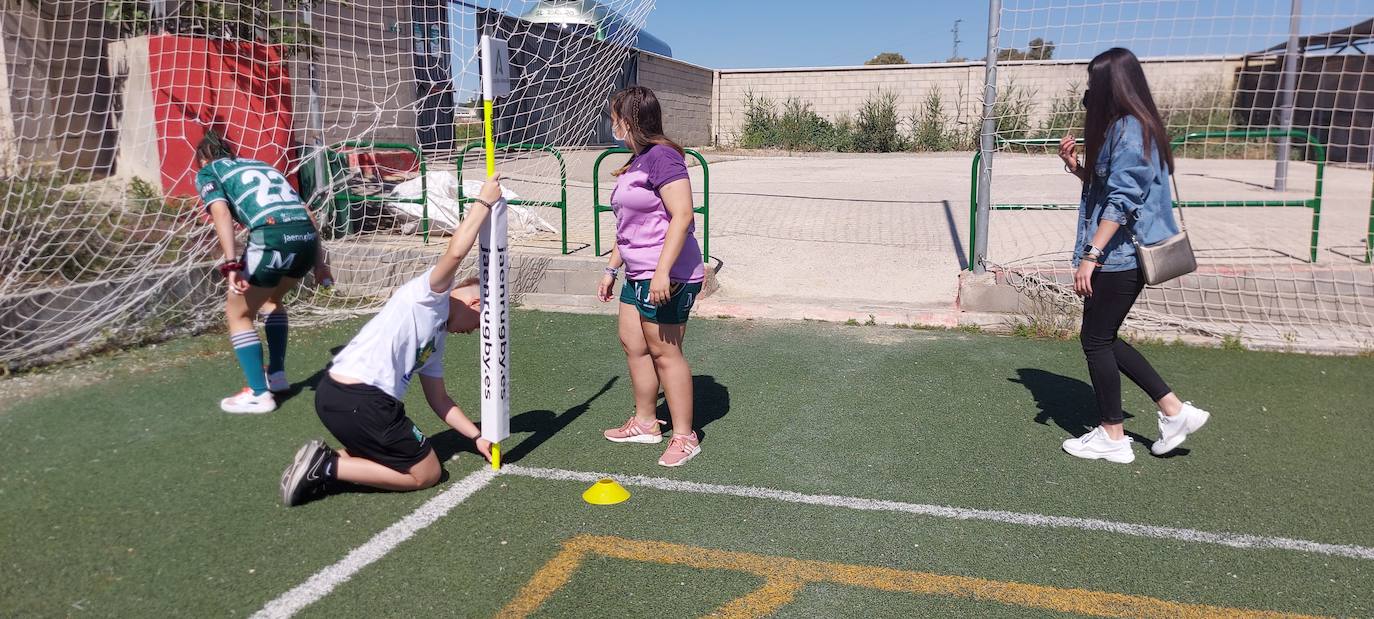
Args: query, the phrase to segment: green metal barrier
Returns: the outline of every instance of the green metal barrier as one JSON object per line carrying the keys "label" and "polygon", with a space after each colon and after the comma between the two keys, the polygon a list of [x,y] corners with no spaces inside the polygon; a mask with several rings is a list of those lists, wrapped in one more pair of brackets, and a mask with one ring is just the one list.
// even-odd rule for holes
{"label": "green metal barrier", "polygon": [[[509,151],[548,152],[558,161],[560,172],[560,197],[558,201],[509,200],[507,204],[515,206],[541,206],[559,209],[561,214],[561,254],[568,255],[567,194],[567,180],[566,165],[560,152],[551,146],[540,144],[519,144],[497,143],[495,149]],[[457,177],[458,183],[457,192],[460,215],[464,212],[466,204],[472,202],[475,198],[465,196],[463,186],[464,161],[471,150],[485,148],[482,141],[468,143],[460,152],[457,161]]]}
{"label": "green metal barrier", "polygon": [[[342,149],[401,150],[409,151],[417,157],[421,181],[421,195],[417,198],[403,198],[381,195],[366,196],[352,193],[346,189],[334,196],[335,214],[333,231],[336,237],[350,235],[350,219],[351,205],[355,203],[377,202],[392,203],[412,203],[421,205],[422,211],[420,227],[424,242],[428,244],[429,222],[427,199],[427,163],[421,150],[409,144],[360,141],[346,141],[335,144],[326,150],[337,156],[343,156]],[[333,179],[338,171],[331,167],[329,161],[326,157],[327,178]]]}
{"label": "green metal barrier", "polygon": [[[592,181],[593,188],[594,251],[596,256],[606,255],[601,250],[600,215],[613,210],[611,206],[601,203],[599,191],[600,167],[605,158],[614,154],[627,154],[631,152],[628,148],[617,147],[606,150],[594,161]],[[703,179],[703,202],[701,206],[693,209],[694,213],[702,214],[702,246],[703,262],[709,263],[709,205],[710,187],[709,166],[707,160],[697,151],[690,149],[685,149],[685,153],[695,158],[699,163],[702,169]]]}
{"label": "green metal barrier", "polygon": [[[1315,186],[1313,197],[1301,200],[1235,200],[1174,202],[1174,206],[1194,208],[1241,207],[1294,207],[1309,208],[1313,210],[1310,243],[1310,262],[1316,263],[1322,202],[1326,151],[1324,145],[1302,130],[1262,129],[1193,132],[1172,140],[1170,145],[1175,148],[1189,142],[1214,138],[1270,138],[1281,137],[1300,138],[1310,145],[1317,153]],[[969,249],[976,247],[978,174],[982,151],[976,151],[973,156],[970,198],[970,222]],[[989,210],[1078,210],[1079,204],[989,204]],[[1038,147],[1056,146],[1060,140],[1053,138],[998,140],[999,144]],[[1374,200],[1371,201],[1370,239],[1374,241]],[[971,260],[968,270],[974,269]],[[1076,143],[1083,144],[1081,137]]]}
{"label": "green metal barrier", "polygon": [[1325,145],[1304,131],[1275,129],[1263,129],[1196,132],[1174,139],[1171,144],[1176,147],[1192,141],[1214,138],[1265,138],[1286,137],[1303,139],[1317,154],[1314,196],[1303,200],[1239,200],[1174,202],[1179,207],[1297,207],[1310,208],[1312,212],[1312,220],[1310,248],[1310,262],[1316,263],[1319,240],[1319,228],[1322,204],[1325,165],[1327,160]]}

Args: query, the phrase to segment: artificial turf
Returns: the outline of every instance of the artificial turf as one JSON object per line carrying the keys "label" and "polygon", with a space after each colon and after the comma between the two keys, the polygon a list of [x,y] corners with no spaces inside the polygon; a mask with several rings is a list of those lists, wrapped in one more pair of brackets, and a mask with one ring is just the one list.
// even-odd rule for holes
{"label": "artificial turf", "polygon": [[[1140,347],[1180,395],[1214,412],[1213,421],[1169,458],[1148,455],[1156,431],[1150,402],[1126,383],[1127,430],[1138,434],[1135,463],[1082,462],[1060,452],[1059,441],[1095,425],[1092,395],[1077,342],[811,323],[693,320],[688,339],[704,453],[681,470],[656,466],[660,446],[610,445],[598,433],[622,422],[631,410],[630,387],[611,318],[518,311],[513,314],[512,437],[505,443],[507,463],[975,508],[1070,516],[1374,547],[1374,481],[1366,436],[1374,429],[1374,360],[1162,346]],[[297,392],[270,416],[230,416],[217,411],[217,399],[238,389],[242,379],[221,336],[194,338],[106,359],[95,381],[87,367],[56,371],[45,390],[0,409],[0,616],[247,615],[341,557],[481,465],[434,416],[417,388],[405,399],[410,413],[443,455],[460,453],[440,487],[412,494],[344,492],[288,510],[275,497],[279,473],[301,441],[327,434],[314,415],[312,385],[334,348],[346,342],[362,321],[293,331],[289,363]],[[1367,615],[1374,611],[1374,564],[1367,560],[1166,540],[634,488],[630,502],[595,508],[580,501],[581,484],[504,475],[311,607],[303,614],[492,616],[575,535],[615,536],[747,553],[1137,595],[1184,603],[1320,614]],[[536,616],[700,616],[760,586],[757,575],[591,556]],[[918,615],[1053,616],[1053,612],[948,595],[912,595],[828,584],[807,584],[777,616]],[[459,404],[476,411],[476,340],[453,335],[445,358],[449,388]]]}

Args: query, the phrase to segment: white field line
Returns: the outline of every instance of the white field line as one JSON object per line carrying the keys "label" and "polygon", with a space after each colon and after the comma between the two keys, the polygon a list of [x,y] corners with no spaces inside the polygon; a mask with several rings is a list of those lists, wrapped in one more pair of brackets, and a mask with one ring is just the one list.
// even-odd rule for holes
{"label": "white field line", "polygon": [[342,559],[318,572],[302,583],[273,600],[252,616],[255,619],[272,619],[290,617],[307,606],[321,599],[337,587],[346,582],[366,566],[382,558],[397,546],[447,514],[455,507],[491,482],[497,473],[487,467],[470,474],[423,504],[414,511],[350,552]]}
{"label": "white field line", "polygon": [[1374,548],[1355,545],[1323,543],[1305,540],[1117,522],[1107,520],[964,508],[830,495],[813,495],[758,487],[722,485],[639,476],[617,476],[598,473],[509,465],[502,468],[502,474],[542,479],[591,483],[610,476],[625,485],[651,488],[668,491],[730,496],[869,511],[882,511],[906,513],[960,520],[980,520],[1035,527],[1066,528],[1193,543],[1212,544],[1244,549],[1281,550],[1368,560],[1374,560]]}
{"label": "white field line", "polygon": [[[591,483],[610,476],[625,485],[669,491],[741,497],[856,510],[897,512],[960,520],[979,520],[1035,527],[1066,528],[1193,543],[1212,544],[1244,549],[1281,550],[1368,560],[1374,560],[1374,548],[1352,545],[1324,543],[1290,538],[1272,537],[1117,522],[1095,519],[964,508],[831,495],[813,495],[759,487],[722,485],[640,476],[616,476],[600,473],[508,465],[501,468],[500,474],[539,479]],[[253,619],[273,619],[290,617],[327,595],[368,565],[382,558],[397,546],[439,519],[492,481],[498,473],[485,468],[469,475],[349,553],[338,562],[321,570],[304,582],[270,602],[253,615]]]}

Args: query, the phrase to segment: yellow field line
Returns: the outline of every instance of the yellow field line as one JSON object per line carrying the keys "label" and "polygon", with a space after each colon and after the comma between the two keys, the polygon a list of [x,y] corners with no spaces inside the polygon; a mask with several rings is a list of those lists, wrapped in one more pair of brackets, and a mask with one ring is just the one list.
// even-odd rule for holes
{"label": "yellow field line", "polygon": [[766,580],[764,586],[719,608],[712,616],[741,617],[763,617],[787,604],[808,583],[826,582],[862,588],[922,595],[946,595],[1100,617],[1221,618],[1301,618],[1305,615],[1172,602],[1143,596],[989,580],[978,578],[769,556],[607,536],[580,535],[565,541],[562,551],[541,568],[497,617],[517,619],[530,615],[567,582],[586,556],[592,554],[616,559],[751,573]]}
{"label": "yellow field line", "polygon": [[540,607],[550,596],[567,583],[587,553],[586,549],[573,543],[580,538],[575,537],[565,543],[562,551],[543,566],[517,594],[515,598],[495,616],[501,619],[518,619],[526,617]]}
{"label": "yellow field line", "polygon": [[807,583],[797,580],[781,580],[776,579],[768,581],[760,588],[742,597],[735,599],[708,615],[708,617],[730,619],[754,619],[770,616],[792,601],[794,597]]}

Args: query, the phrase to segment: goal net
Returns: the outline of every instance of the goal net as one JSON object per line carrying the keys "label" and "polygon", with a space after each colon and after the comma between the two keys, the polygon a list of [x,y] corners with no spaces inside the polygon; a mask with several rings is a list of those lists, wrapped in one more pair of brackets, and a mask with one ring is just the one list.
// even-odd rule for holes
{"label": "goal net", "polygon": [[1163,0],[1005,0],[998,15],[995,144],[984,267],[1060,312],[1077,308],[1070,269],[1081,186],[1057,158],[1057,141],[1067,134],[1082,138],[1084,115],[1080,102],[1087,80],[1087,60],[1112,47],[1126,47],[1139,56],[1173,144],[1180,201],[1199,264],[1198,272],[1146,291],[1127,325],[1144,332],[1158,328],[1239,340],[1253,346],[1331,350],[1374,350],[1374,267],[1370,266],[1371,162],[1374,157],[1374,62],[1368,54],[1374,31],[1368,3],[1333,0],[1265,0],[1241,3]]}
{"label": "goal net", "polygon": [[286,174],[317,215],[337,284],[323,289],[308,277],[288,301],[296,317],[315,320],[377,308],[395,285],[430,265],[461,216],[462,202],[484,178],[478,44],[483,31],[509,41],[513,92],[494,106],[500,164],[512,196],[511,234],[558,239],[565,173],[558,154],[611,141],[605,101],[619,87],[653,0],[349,0],[242,0],[238,2],[137,0],[113,2],[4,0],[0,13],[4,33],[0,71],[0,368],[13,369],[222,325],[223,283],[213,267],[222,259],[212,228],[195,195],[193,149],[208,128],[224,135],[239,155],[266,161]]}

